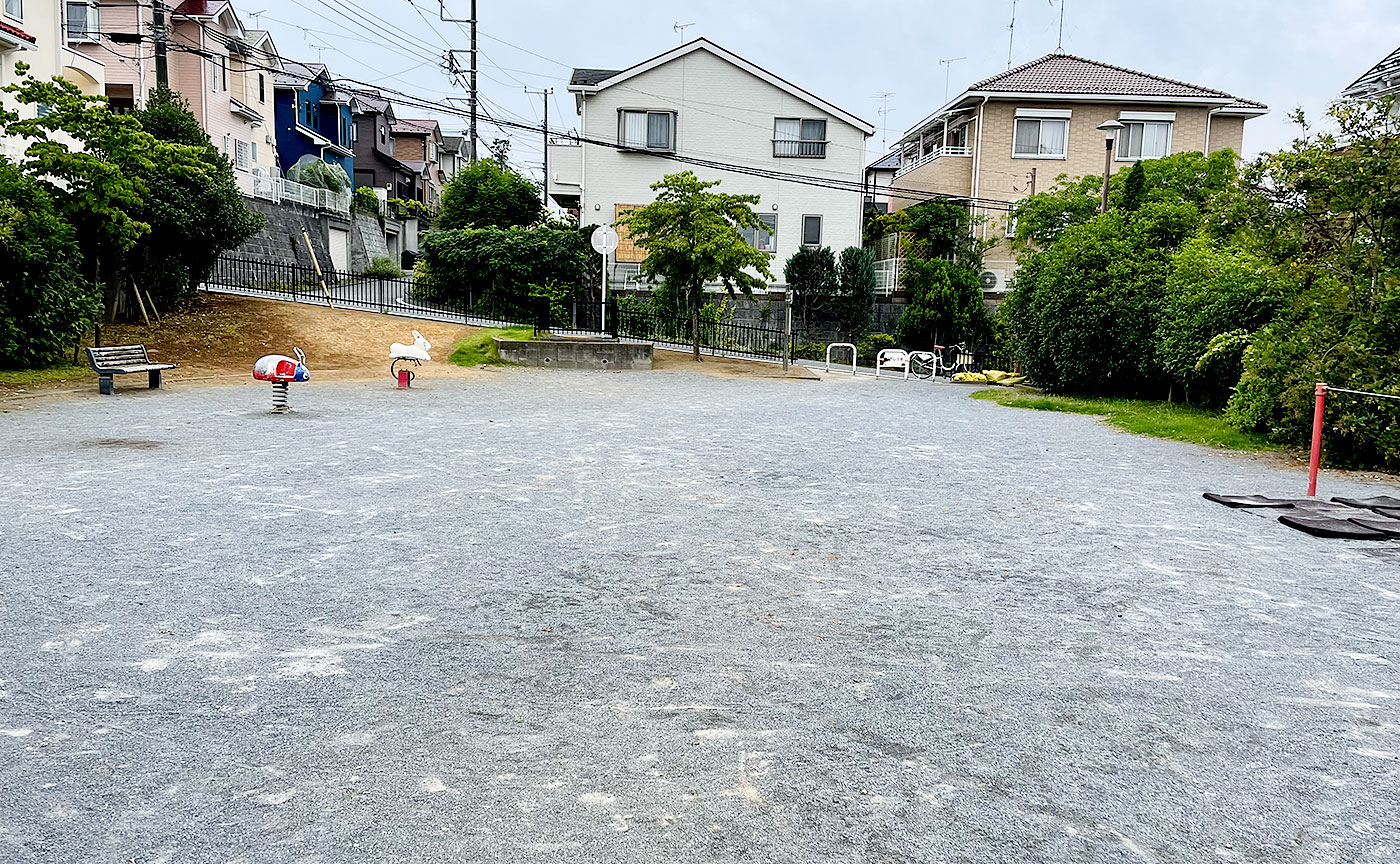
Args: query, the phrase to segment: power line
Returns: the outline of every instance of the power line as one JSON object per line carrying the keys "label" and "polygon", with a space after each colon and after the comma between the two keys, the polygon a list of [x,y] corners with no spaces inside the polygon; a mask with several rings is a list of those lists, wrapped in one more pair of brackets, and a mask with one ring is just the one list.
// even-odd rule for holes
{"label": "power line", "polygon": [[[769,168],[699,158],[679,153],[632,151],[659,159],[713,170],[814,187],[865,194],[867,189],[863,179],[847,180],[789,173]],[[348,84],[364,88],[381,97],[390,96],[392,101],[411,107],[452,116],[469,116],[466,111],[370,83],[348,78],[337,78],[332,81],[350,94],[371,95],[344,85]],[[882,187],[882,191],[895,197],[919,201],[939,200],[964,204],[986,210],[1009,211],[1013,202],[891,186]],[[547,131],[544,127],[488,116],[489,122],[498,127],[542,134]],[[582,144],[590,144],[611,149],[623,149],[614,141],[586,137],[580,134],[572,134],[566,137]],[[268,67],[251,66],[281,73],[290,77],[313,81],[314,77]],[[183,47],[179,49],[212,57],[207,51]],[[226,44],[230,37],[210,31],[215,38],[222,37]]]}

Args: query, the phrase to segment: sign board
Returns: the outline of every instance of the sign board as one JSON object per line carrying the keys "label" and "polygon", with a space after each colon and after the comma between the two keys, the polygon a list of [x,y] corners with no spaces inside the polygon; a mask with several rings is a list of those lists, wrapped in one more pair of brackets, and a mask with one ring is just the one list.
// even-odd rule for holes
{"label": "sign board", "polygon": [[619,235],[615,228],[607,225],[603,225],[596,228],[591,237],[592,246],[596,252],[602,255],[607,255],[616,251],[619,244]]}

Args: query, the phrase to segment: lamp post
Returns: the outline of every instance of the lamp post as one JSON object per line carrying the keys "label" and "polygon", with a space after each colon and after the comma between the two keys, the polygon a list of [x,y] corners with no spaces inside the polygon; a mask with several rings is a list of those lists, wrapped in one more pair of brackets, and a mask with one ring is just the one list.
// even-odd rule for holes
{"label": "lamp post", "polygon": [[1126,126],[1122,123],[1114,119],[1110,119],[1100,124],[1096,127],[1104,133],[1106,143],[1105,148],[1105,167],[1101,199],[1101,214],[1106,213],[1108,208],[1109,181],[1112,165],[1112,160],[1116,134]]}

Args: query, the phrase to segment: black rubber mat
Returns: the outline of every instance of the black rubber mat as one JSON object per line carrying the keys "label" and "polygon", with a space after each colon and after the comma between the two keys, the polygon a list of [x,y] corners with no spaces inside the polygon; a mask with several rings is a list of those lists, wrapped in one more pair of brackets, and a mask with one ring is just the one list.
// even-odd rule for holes
{"label": "black rubber mat", "polygon": [[1364,528],[1380,532],[1391,538],[1400,538],[1400,519],[1391,519],[1376,517],[1353,517],[1349,521]]}
{"label": "black rubber mat", "polygon": [[1288,508],[1292,506],[1291,501],[1280,499],[1271,499],[1263,496],[1255,495],[1240,496],[1236,495],[1225,495],[1207,492],[1202,496],[1206,499],[1233,508]]}
{"label": "black rubber mat", "polygon": [[1333,497],[1331,502],[1364,509],[1389,508],[1400,508],[1400,499],[1389,496],[1378,496],[1370,498],[1361,499],[1341,497]]}
{"label": "black rubber mat", "polygon": [[1389,535],[1384,532],[1365,527],[1349,520],[1319,516],[1301,516],[1285,515],[1279,517],[1279,521],[1287,526],[1320,538],[1367,540],[1383,541],[1389,539]]}
{"label": "black rubber mat", "polygon": [[1375,512],[1383,517],[1395,519],[1400,519],[1400,508],[1385,508],[1376,508]]}

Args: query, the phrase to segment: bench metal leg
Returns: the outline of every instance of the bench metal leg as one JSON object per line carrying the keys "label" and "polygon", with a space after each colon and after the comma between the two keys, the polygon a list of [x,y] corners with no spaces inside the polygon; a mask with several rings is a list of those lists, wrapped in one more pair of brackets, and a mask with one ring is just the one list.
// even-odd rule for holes
{"label": "bench metal leg", "polygon": [[113,375],[99,375],[99,391],[100,395],[114,395],[114,390]]}
{"label": "bench metal leg", "polygon": [[162,378],[163,370],[152,370],[148,372],[149,389],[162,389]]}

